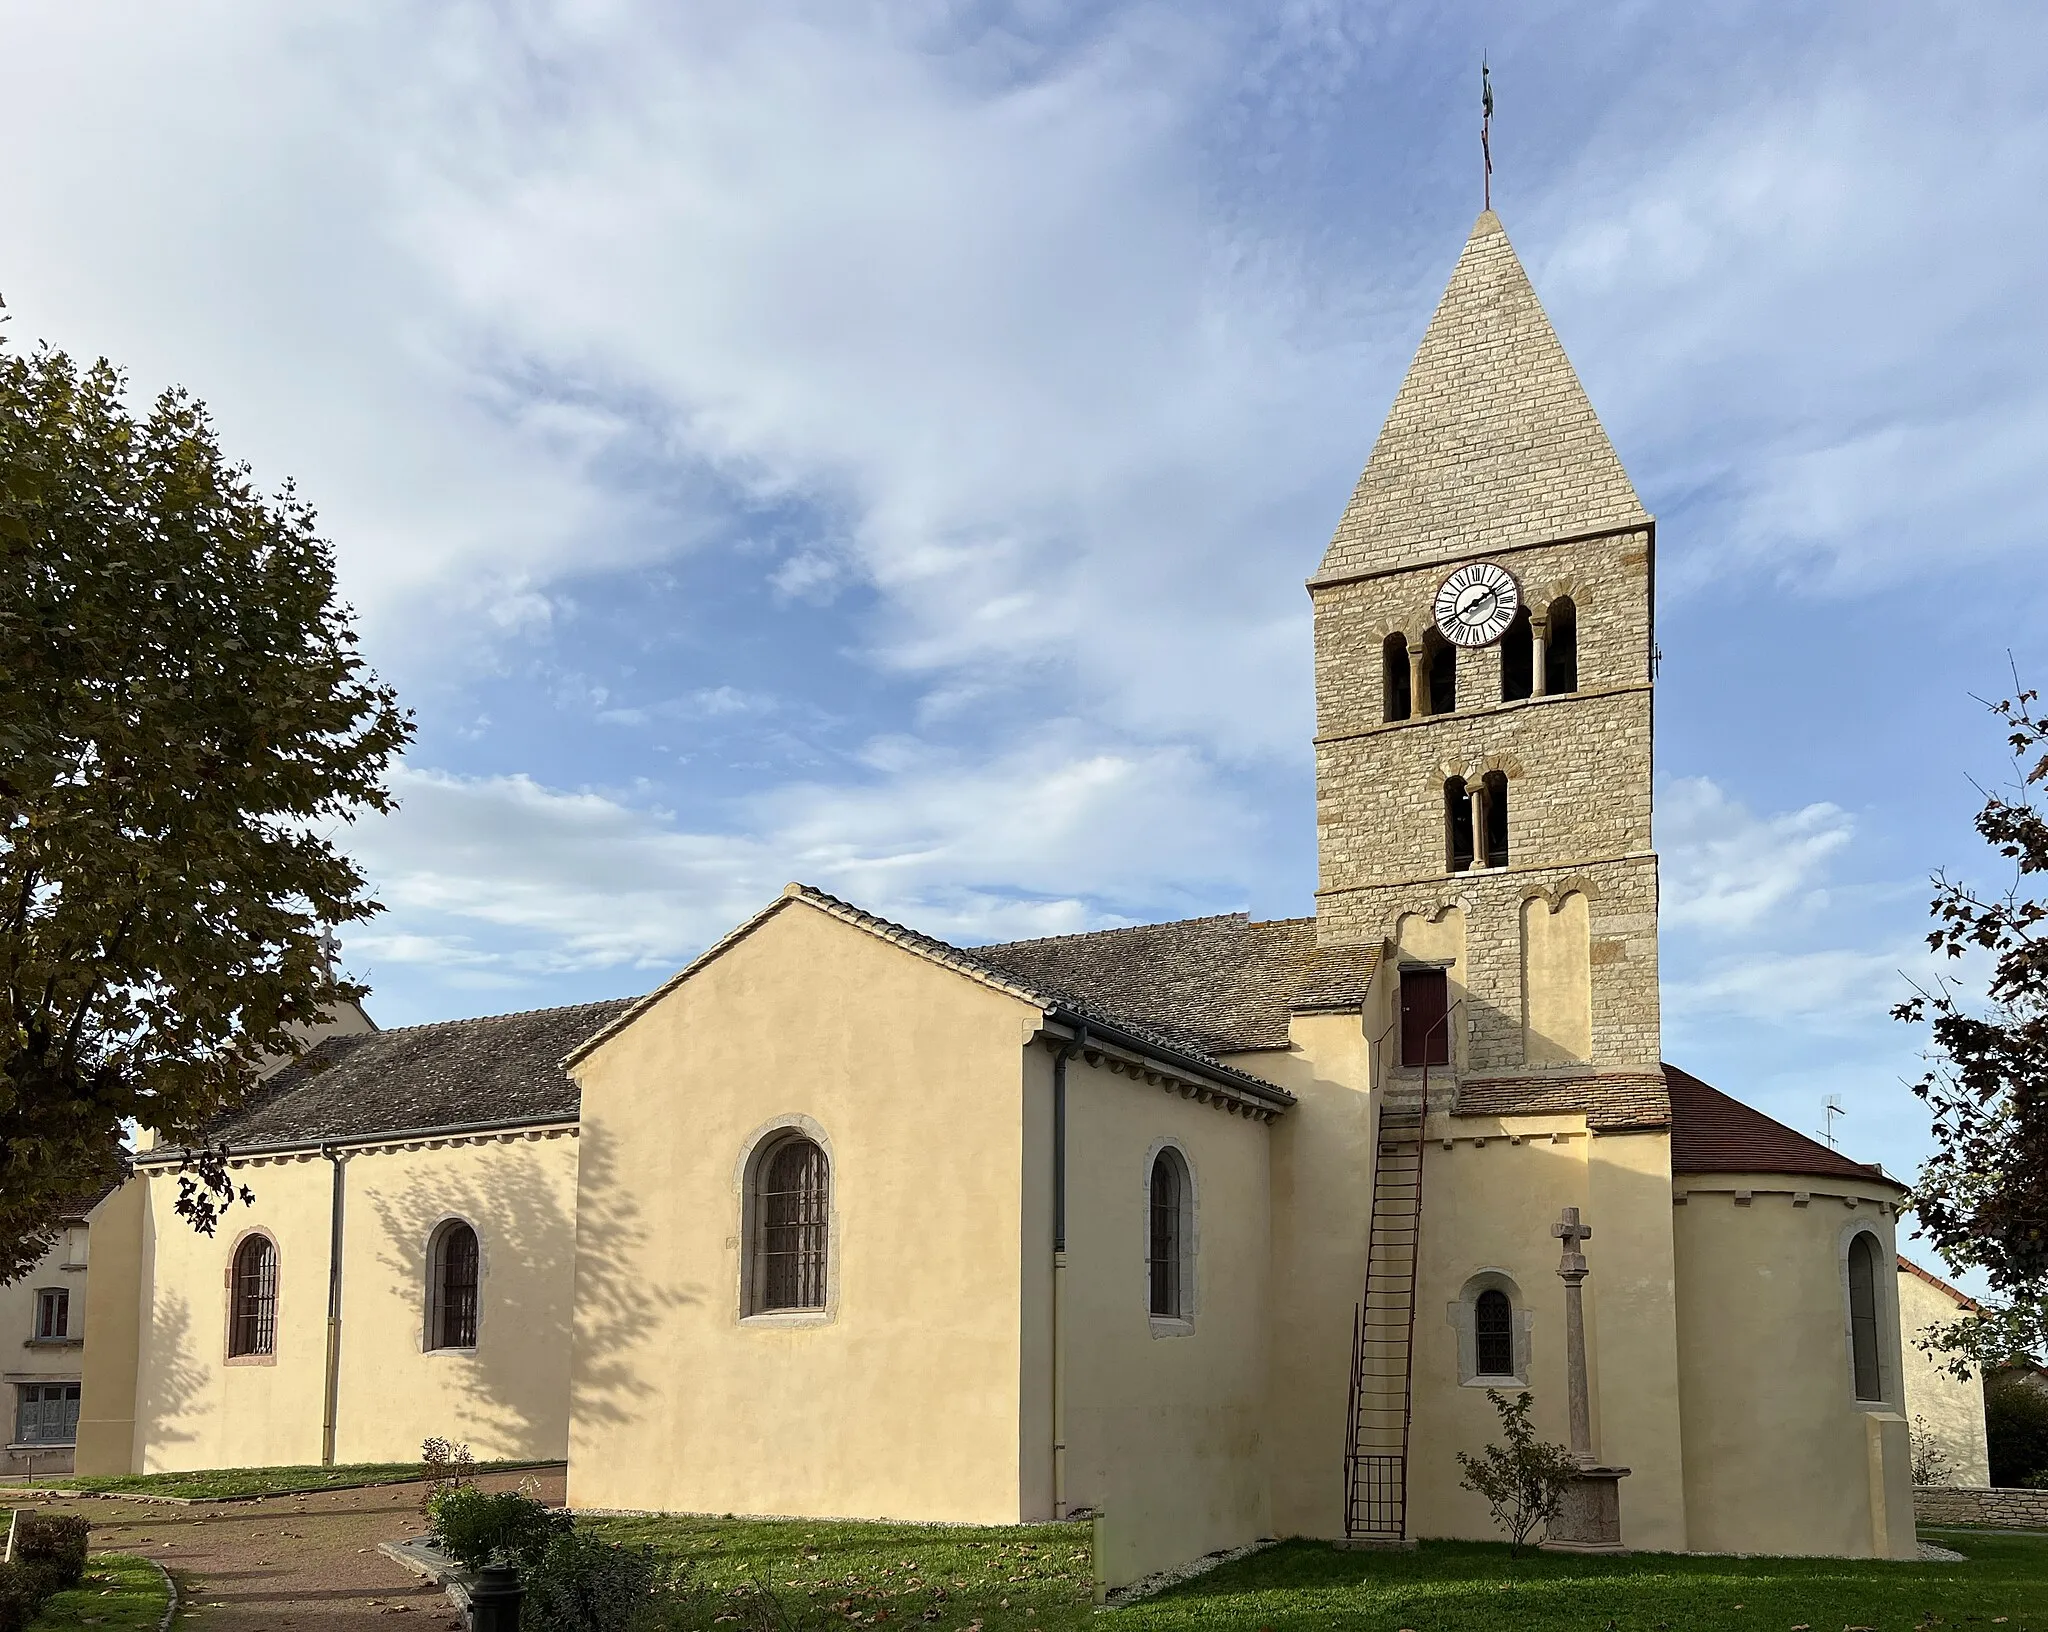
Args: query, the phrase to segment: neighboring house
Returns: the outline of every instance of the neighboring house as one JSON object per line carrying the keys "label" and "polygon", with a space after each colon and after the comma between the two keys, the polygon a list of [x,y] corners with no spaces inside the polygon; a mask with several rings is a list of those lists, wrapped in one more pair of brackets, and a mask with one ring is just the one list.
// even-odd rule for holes
{"label": "neighboring house", "polygon": [[80,1408],[90,1213],[100,1198],[68,1208],[52,1249],[21,1279],[0,1288],[0,1383],[5,1385],[9,1435],[3,1472],[9,1475],[53,1474],[71,1471]]}
{"label": "neighboring house", "polygon": [[1916,1432],[1923,1432],[1947,1460],[1950,1475],[1944,1482],[1955,1486],[1984,1487],[1990,1483],[1982,1376],[1974,1371],[1967,1381],[1956,1378],[1940,1358],[1920,1348],[1919,1339],[1932,1329],[1950,1325],[1961,1316],[1978,1313],[1979,1305],[1956,1288],[1902,1255],[1898,1259],[1898,1287],[1907,1414]]}
{"label": "neighboring house", "polygon": [[80,1465],[98,1471],[410,1457],[427,1433],[466,1439],[480,1457],[568,1457],[568,1498],[580,1507],[1015,1523],[1101,1513],[1100,1566],[1111,1583],[1270,1534],[1362,1540],[1495,1534],[1455,1459],[1499,1437],[1488,1391],[1528,1389],[1544,1437],[1568,1436],[1560,1209],[1592,1224],[1584,1321],[1594,1453],[1623,1468],[1621,1539],[1639,1549],[1915,1557],[1895,1235],[1904,1187],[1661,1061],[1652,769],[1654,531],[1495,216],[1480,217],[1310,590],[1314,619],[1319,877],[1314,916],[1267,922],[1229,915],[979,948],[953,946],[796,884],[646,997],[327,1039],[216,1130],[257,1200],[207,1239],[174,1219],[176,1152],[146,1152],[98,1226]]}

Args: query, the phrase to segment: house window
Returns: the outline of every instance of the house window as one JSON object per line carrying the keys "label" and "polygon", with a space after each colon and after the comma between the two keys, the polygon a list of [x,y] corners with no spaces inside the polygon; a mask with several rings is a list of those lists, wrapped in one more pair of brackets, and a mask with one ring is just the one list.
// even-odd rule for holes
{"label": "house window", "polygon": [[1179,1151],[1169,1146],[1157,1152],[1149,1173],[1147,1258],[1149,1313],[1155,1319],[1185,1321],[1189,1314],[1191,1187],[1185,1160]]}
{"label": "house window", "polygon": [[1523,606],[1517,612],[1500,643],[1501,665],[1501,698],[1504,703],[1526,699],[1532,695],[1534,679],[1534,652],[1532,619],[1527,607]]}
{"label": "house window", "polygon": [[69,1290],[65,1288],[47,1288],[37,1290],[34,1336],[37,1341],[51,1341],[64,1340],[70,1338],[69,1303]]}
{"label": "house window", "polygon": [[1383,644],[1383,721],[1389,723],[1407,720],[1412,712],[1410,656],[1406,636],[1399,632],[1388,635]]}
{"label": "house window", "polygon": [[1878,1271],[1879,1256],[1876,1238],[1867,1233],[1857,1233],[1850,1245],[1848,1259],[1849,1298],[1854,1391],[1857,1401],[1875,1402],[1884,1400],[1880,1354]]}
{"label": "house window", "polygon": [[1570,597],[1560,597],[1550,603],[1547,614],[1547,638],[1545,652],[1545,689],[1547,694],[1556,695],[1577,690],[1578,676],[1575,604]]}
{"label": "house window", "polygon": [[757,1160],[754,1211],[756,1220],[755,1311],[824,1310],[827,1302],[829,1207],[829,1164],[823,1148],[810,1139],[795,1135],[774,1144]]}
{"label": "house window", "polygon": [[256,1234],[245,1238],[235,1250],[230,1277],[229,1357],[268,1356],[275,1353],[277,1286],[277,1255],[275,1243],[266,1235]]}
{"label": "house window", "polygon": [[1513,1308],[1508,1293],[1497,1288],[1487,1288],[1479,1293],[1473,1304],[1474,1357],[1477,1374],[1489,1377],[1513,1377],[1516,1372],[1514,1349]]}
{"label": "house window", "polygon": [[81,1383],[34,1383],[18,1385],[18,1401],[14,1443],[24,1445],[64,1446],[75,1444],[81,1394]]}
{"label": "house window", "polygon": [[436,1231],[430,1253],[429,1349],[473,1349],[477,1343],[480,1273],[479,1243],[474,1229],[462,1220],[449,1220]]}
{"label": "house window", "polygon": [[1400,971],[1401,1063],[1405,1066],[1440,1066],[1450,1064],[1447,972],[1444,968],[1408,967]]}

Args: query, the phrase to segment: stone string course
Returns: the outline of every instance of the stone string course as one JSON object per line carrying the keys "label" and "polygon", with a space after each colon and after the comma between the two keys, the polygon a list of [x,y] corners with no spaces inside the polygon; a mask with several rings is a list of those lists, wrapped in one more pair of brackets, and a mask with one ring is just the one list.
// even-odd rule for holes
{"label": "stone string course", "polygon": [[1916,1486],[1913,1494],[1916,1523],[1931,1526],[1977,1526],[2048,1531],[2048,1490]]}

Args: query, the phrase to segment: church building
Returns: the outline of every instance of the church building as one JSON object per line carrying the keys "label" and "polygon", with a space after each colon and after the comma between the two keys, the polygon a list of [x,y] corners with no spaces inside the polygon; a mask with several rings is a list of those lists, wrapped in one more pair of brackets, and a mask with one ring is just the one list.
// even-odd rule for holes
{"label": "church building", "polygon": [[209,1240],[174,1217],[177,1153],[150,1150],[95,1218],[78,1467],[93,1472],[412,1458],[427,1434],[467,1440],[480,1458],[566,1458],[574,1507],[1006,1523],[1096,1515],[1099,1571],[1110,1584],[1269,1535],[1371,1543],[1495,1534],[1455,1459],[1500,1437],[1489,1391],[1529,1391],[1543,1438],[1572,1435],[1559,1219],[1583,1219],[1584,1437],[1619,1478],[1620,1542],[1637,1550],[1915,1556],[1894,1237],[1904,1187],[1661,1060],[1652,779],[1656,533],[1493,213],[1479,217],[1309,589],[1315,638],[1318,877],[1313,916],[1265,922],[1234,914],[994,946],[955,947],[795,883],[650,994],[627,1000],[323,1039],[219,1130],[256,1200]]}

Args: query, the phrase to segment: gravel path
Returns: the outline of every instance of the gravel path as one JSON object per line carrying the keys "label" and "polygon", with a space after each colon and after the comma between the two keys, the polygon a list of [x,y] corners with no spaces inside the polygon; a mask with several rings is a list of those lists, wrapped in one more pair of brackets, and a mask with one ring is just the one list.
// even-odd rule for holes
{"label": "gravel path", "polygon": [[[211,1632],[270,1632],[283,1627],[312,1632],[367,1632],[370,1628],[458,1629],[462,1622],[442,1591],[377,1552],[378,1543],[423,1534],[427,1525],[417,1509],[422,1487],[416,1483],[233,1502],[183,1506],[116,1499],[39,1500],[40,1510],[81,1513],[92,1523],[94,1550],[122,1551],[154,1558],[173,1572],[189,1610],[176,1623]],[[538,1481],[537,1495],[552,1504],[563,1501],[564,1474],[559,1470],[479,1476],[477,1483],[487,1489],[515,1489],[525,1479]]]}

